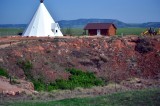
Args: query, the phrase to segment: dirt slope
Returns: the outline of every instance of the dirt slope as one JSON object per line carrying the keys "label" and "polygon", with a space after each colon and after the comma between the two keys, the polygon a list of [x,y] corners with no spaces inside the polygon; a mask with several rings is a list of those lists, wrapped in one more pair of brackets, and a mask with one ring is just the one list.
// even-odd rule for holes
{"label": "dirt slope", "polygon": [[16,80],[16,84],[15,82],[10,83],[9,79],[7,79],[4,77],[0,77],[0,94],[9,95],[13,95],[11,96],[17,95],[24,92],[27,94],[32,94],[34,91],[34,87],[32,83],[30,82],[29,82],[22,80]]}
{"label": "dirt slope", "polygon": [[7,45],[10,41],[14,41],[14,45],[9,46],[5,47],[0,47],[0,67],[6,69],[10,75],[18,78],[25,79],[24,69],[19,65],[20,62],[24,62],[29,61],[31,62],[33,66],[31,70],[31,75],[35,78],[43,78],[43,80],[47,82],[49,81],[53,81],[60,78],[67,79],[70,73],[65,72],[65,68],[76,68],[81,69],[85,71],[92,71],[98,76],[106,80],[114,81],[119,82],[126,79],[134,77],[150,78],[155,79],[159,79],[160,75],[160,36],[140,38],[136,36],[130,36],[121,38],[115,37],[79,37],[57,38],[4,38],[0,40],[1,41],[0,46]]}

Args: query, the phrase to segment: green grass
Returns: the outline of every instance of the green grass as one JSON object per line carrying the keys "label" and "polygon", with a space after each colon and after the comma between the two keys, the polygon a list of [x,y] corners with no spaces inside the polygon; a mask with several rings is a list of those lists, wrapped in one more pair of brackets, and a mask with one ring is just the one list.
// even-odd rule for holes
{"label": "green grass", "polygon": [[[145,32],[146,28],[118,28],[117,31],[117,35],[122,35],[123,32],[123,35],[140,35],[144,30]],[[0,28],[0,36],[5,36],[14,35],[18,35],[18,34],[23,32],[25,30],[21,28]],[[85,31],[81,28],[65,28],[61,29],[61,30],[64,35],[81,36],[85,34],[83,34],[84,32]]]}
{"label": "green grass", "polygon": [[64,35],[78,36],[80,36],[84,35],[83,32],[84,34],[84,30],[80,28],[65,28],[61,29],[61,30]]}
{"label": "green grass", "polygon": [[117,93],[109,95],[96,97],[88,98],[81,98],[67,99],[56,101],[36,101],[18,102],[10,103],[11,106],[160,106],[160,89],[145,89],[147,90],[131,91],[130,91],[122,93]]}
{"label": "green grass", "polygon": [[121,34],[126,35],[139,35],[147,29],[145,28],[118,28],[117,33],[117,35],[123,35]]}
{"label": "green grass", "polygon": [[89,72],[84,72],[80,70],[74,69],[67,69],[68,73],[69,71],[71,75],[68,80],[56,80],[56,82],[54,83],[49,84],[54,88],[52,89],[73,89],[77,87],[89,88],[93,86],[99,86],[104,84],[104,82],[98,78],[96,77],[95,76],[93,73]]}
{"label": "green grass", "polygon": [[20,33],[22,33],[24,29],[20,28],[0,28],[0,36],[4,36],[17,35]]}
{"label": "green grass", "polygon": [[[20,33],[23,33],[24,29],[20,28],[0,28],[0,36],[4,36],[17,35]],[[69,35],[67,34],[74,36],[78,36],[83,35],[84,30],[80,28],[65,28],[60,30],[62,31],[64,35]]]}
{"label": "green grass", "polygon": [[88,72],[84,72],[80,70],[76,69],[67,69],[67,73],[68,71],[71,75],[68,80],[59,79],[54,82],[48,83],[49,84],[44,83],[42,79],[36,80],[32,80],[32,81],[34,85],[36,90],[41,91],[51,91],[57,89],[73,89],[77,87],[90,88],[90,87],[104,85],[104,82],[100,79],[96,77],[95,76],[93,73]]}
{"label": "green grass", "polygon": [[17,63],[18,66],[23,69],[24,73],[28,79],[32,79],[33,78],[31,72],[31,71],[33,67],[33,65],[31,61],[29,60],[19,60]]}
{"label": "green grass", "polygon": [[8,78],[9,76],[9,75],[6,70],[0,67],[0,76],[4,76]]}

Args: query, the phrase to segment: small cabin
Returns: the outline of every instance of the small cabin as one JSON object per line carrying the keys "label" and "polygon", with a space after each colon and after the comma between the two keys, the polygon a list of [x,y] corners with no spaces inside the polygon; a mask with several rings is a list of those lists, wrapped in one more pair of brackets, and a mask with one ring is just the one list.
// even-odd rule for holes
{"label": "small cabin", "polygon": [[91,36],[96,36],[94,35],[100,36],[98,35],[107,36],[111,36],[116,35],[116,31],[117,29],[115,25],[111,23],[88,23],[84,28],[85,32],[87,30],[88,31],[88,35]]}

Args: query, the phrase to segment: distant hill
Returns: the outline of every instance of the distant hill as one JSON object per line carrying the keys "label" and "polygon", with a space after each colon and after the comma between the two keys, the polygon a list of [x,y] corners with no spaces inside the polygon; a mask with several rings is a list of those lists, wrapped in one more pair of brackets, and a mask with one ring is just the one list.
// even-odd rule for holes
{"label": "distant hill", "polygon": [[[133,24],[125,23],[121,21],[113,19],[79,19],[75,20],[64,20],[58,21],[58,22],[62,29],[63,28],[82,28],[88,23],[114,23],[117,27],[118,28],[134,27],[147,28],[149,27],[160,28],[160,22],[151,22],[145,23]],[[24,28],[28,25],[24,24],[0,24],[0,28]]]}
{"label": "distant hill", "polygon": [[138,25],[141,27],[151,27],[149,26],[153,27],[160,28],[160,22],[147,22],[149,23],[145,23]]}
{"label": "distant hill", "polygon": [[145,23],[133,24],[125,23],[121,21],[113,19],[79,19],[77,20],[64,20],[58,21],[59,25],[63,28],[82,28],[88,23],[114,23],[118,29],[119,28],[134,27],[147,28],[149,27],[160,28],[160,22],[151,22]]}
{"label": "distant hill", "polygon": [[65,20],[59,21],[60,26],[63,28],[69,27],[74,28],[82,28],[88,23],[113,23],[118,27],[127,27],[127,24],[117,20],[111,19],[79,19],[77,20]]}

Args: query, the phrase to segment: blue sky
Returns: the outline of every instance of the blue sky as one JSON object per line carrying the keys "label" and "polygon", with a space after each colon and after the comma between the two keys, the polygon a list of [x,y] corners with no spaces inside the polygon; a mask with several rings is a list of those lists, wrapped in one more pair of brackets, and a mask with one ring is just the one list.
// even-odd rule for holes
{"label": "blue sky", "polygon": [[[117,19],[124,22],[129,23],[133,23],[154,22],[160,22],[160,0],[44,0],[44,3],[51,14],[55,21],[62,20],[69,20],[85,18],[90,18],[109,19]],[[39,0],[0,0],[0,24],[25,24],[29,22],[33,16],[40,3]]]}

